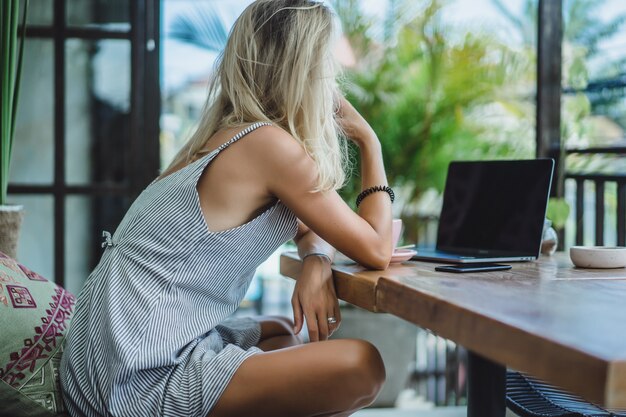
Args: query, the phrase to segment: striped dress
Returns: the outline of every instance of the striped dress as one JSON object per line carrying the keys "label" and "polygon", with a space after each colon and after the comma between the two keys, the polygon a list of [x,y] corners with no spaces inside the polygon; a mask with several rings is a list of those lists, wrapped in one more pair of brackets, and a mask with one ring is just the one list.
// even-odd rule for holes
{"label": "striped dress", "polygon": [[107,237],[102,258],[79,295],[60,370],[64,400],[71,416],[206,416],[214,406],[240,364],[248,357],[259,352],[260,325],[253,319],[231,317],[242,300],[258,265],[281,245],[296,235],[297,223],[295,215],[279,201],[251,221],[234,228],[218,232],[209,232],[200,205],[196,185],[205,167],[225,149],[265,123],[257,123],[247,128],[214,151],[179,170],[149,185],[132,205],[112,237]]}

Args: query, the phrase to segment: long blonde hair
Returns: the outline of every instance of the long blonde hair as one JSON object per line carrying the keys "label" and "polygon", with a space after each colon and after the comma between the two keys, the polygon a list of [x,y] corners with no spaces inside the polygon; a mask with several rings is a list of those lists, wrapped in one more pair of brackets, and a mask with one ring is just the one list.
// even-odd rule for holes
{"label": "long blonde hair", "polygon": [[219,59],[199,125],[189,140],[177,154],[166,172],[183,163],[190,162],[218,130],[262,121],[274,124],[289,132],[303,147],[317,164],[319,173],[317,190],[339,189],[345,181],[344,165],[347,161],[346,142],[334,117],[334,113],[338,90],[336,84],[338,69],[332,51],[335,30],[332,13],[329,8],[319,2],[308,0],[257,0],[247,7],[232,28],[225,49]]}

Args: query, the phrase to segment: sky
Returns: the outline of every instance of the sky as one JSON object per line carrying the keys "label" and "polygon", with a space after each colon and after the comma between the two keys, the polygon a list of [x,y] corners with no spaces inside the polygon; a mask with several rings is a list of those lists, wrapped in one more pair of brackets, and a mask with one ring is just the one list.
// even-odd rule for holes
{"label": "sky", "polygon": [[[163,0],[162,23],[163,30],[162,51],[162,88],[166,94],[195,79],[203,77],[211,71],[216,54],[167,37],[172,21],[177,14],[191,12],[198,3],[213,5],[218,11],[224,22],[230,27],[242,10],[249,4],[251,0]],[[503,38],[511,35],[504,20],[490,0],[447,0],[442,17],[445,23],[472,31],[482,31],[487,30]],[[624,26],[618,35],[603,42],[599,47],[605,54],[606,59],[626,55],[626,26]],[[626,0],[604,0],[600,12],[601,18],[608,19],[626,11]],[[364,12],[373,15],[385,15],[387,0],[361,0]],[[520,13],[524,0],[502,0],[511,11]],[[510,42],[520,41],[511,37]]]}

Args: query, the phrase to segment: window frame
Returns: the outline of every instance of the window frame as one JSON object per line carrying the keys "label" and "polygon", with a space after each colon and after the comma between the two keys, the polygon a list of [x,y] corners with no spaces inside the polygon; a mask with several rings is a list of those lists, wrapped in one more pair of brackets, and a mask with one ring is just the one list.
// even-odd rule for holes
{"label": "window frame", "polygon": [[[53,40],[53,61],[54,169],[53,180],[50,185],[26,184],[9,184],[8,194],[19,195],[53,196],[53,247],[54,281],[64,287],[66,270],[66,201],[68,196],[79,196],[121,199],[123,208],[116,216],[121,217],[130,204],[158,173],[160,168],[159,127],[161,100],[159,77],[160,25],[160,0],[130,0],[130,29],[99,28],[95,25],[83,26],[69,26],[66,17],[67,0],[53,0],[53,15],[52,26],[27,24],[25,37]],[[119,182],[92,183],[85,185],[72,185],[67,183],[66,170],[65,118],[66,114],[66,41],[70,39],[93,40],[121,39],[130,41],[131,55],[130,116],[129,156],[126,161],[127,178]],[[101,210],[94,210],[93,225],[110,224]],[[94,245],[89,254],[92,268],[101,256],[99,245]],[[107,164],[105,160],[92,159],[92,163]],[[97,234],[101,231],[91,230]]]}

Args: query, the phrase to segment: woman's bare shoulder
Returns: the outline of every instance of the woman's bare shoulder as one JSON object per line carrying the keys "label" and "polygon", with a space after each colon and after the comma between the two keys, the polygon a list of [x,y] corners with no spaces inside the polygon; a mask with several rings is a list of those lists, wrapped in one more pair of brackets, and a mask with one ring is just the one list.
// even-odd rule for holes
{"label": "woman's bare shoulder", "polygon": [[315,162],[306,151],[301,143],[285,130],[275,125],[261,127],[252,133],[256,137],[251,137],[250,144],[248,150],[250,156],[249,160],[256,164],[259,174],[263,175],[269,184],[273,184],[279,181],[281,183],[302,182],[306,183],[307,188],[316,181],[318,170]]}
{"label": "woman's bare shoulder", "polygon": [[288,132],[279,126],[275,125],[267,125],[259,128],[254,131],[250,135],[255,137],[251,141],[255,151],[271,154],[287,152],[304,152],[304,149],[300,143]]}
{"label": "woman's bare shoulder", "polygon": [[301,143],[293,137],[290,133],[278,126],[272,125],[260,127],[251,134],[255,136],[251,138],[250,143],[249,152],[258,160],[264,163],[270,163],[273,165],[288,165],[298,161],[314,163],[313,159],[308,154]]}

